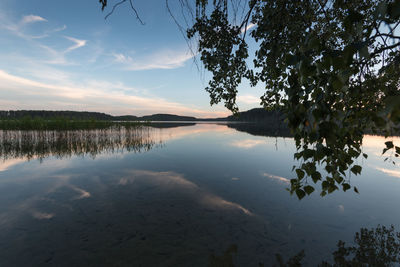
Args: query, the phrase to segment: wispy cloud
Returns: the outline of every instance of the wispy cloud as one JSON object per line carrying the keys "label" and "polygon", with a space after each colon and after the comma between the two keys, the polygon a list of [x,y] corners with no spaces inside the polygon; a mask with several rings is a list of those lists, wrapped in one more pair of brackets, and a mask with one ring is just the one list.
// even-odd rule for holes
{"label": "wispy cloud", "polygon": [[52,48],[46,45],[40,44],[37,46],[39,47],[47,54],[47,58],[46,58],[42,61],[47,64],[58,65],[74,65],[73,63],[67,60],[65,56],[66,52],[66,50],[62,51],[59,51]]}
{"label": "wispy cloud", "polygon": [[[30,15],[22,17],[22,19],[16,22],[16,21],[10,18],[6,15],[4,13],[0,13],[0,29],[2,28],[7,30],[20,37],[26,39],[32,39],[36,37],[37,36],[32,36],[26,33],[25,31],[26,25],[31,24],[37,22],[46,22],[48,21],[44,18],[36,15]],[[39,37],[41,36],[43,35],[39,35]],[[45,35],[44,33],[43,36]]]}
{"label": "wispy cloud", "polygon": [[64,25],[63,26],[48,30],[46,30],[43,34],[37,35],[35,35],[29,36],[33,39],[40,39],[48,37],[52,34],[58,32],[64,31],[64,30],[68,28],[66,27],[68,26]]}
{"label": "wispy cloud", "polygon": [[196,107],[187,106],[161,98],[155,97],[146,97],[127,94],[128,89],[133,93],[136,88],[130,88],[121,84],[117,84],[116,88],[98,87],[90,83],[76,83],[66,80],[60,85],[49,82],[41,82],[10,74],[0,69],[0,99],[7,100],[6,102],[0,100],[0,103],[3,109],[53,109],[57,110],[61,109],[99,111],[99,107],[102,107],[100,111],[107,112],[113,114],[125,114],[146,115],[154,113],[171,113],[181,115],[190,115],[198,117],[213,117],[226,115],[226,111],[218,112],[203,110]]}
{"label": "wispy cloud", "polygon": [[114,62],[119,63],[123,65],[123,69],[133,71],[143,70],[162,69],[173,69],[178,68],[184,66],[185,62],[193,58],[193,55],[188,51],[183,50],[179,51],[173,50],[162,50],[146,56],[138,56],[134,57],[120,53],[113,53]]}
{"label": "wispy cloud", "polygon": [[67,48],[64,52],[65,53],[67,53],[71,51],[85,46],[87,42],[87,40],[82,40],[67,36],[65,36],[65,38],[73,42],[75,44]]}
{"label": "wispy cloud", "polygon": [[[52,48],[45,44],[45,42],[39,40],[50,36],[55,33],[63,31],[67,29],[67,25],[57,26],[51,25],[47,26],[47,29],[42,30],[33,34],[32,33],[32,28],[27,26],[34,23],[39,22],[47,22],[48,20],[40,16],[36,15],[28,15],[17,21],[6,14],[0,12],[0,29],[4,29],[10,33],[21,38],[26,40],[28,45],[34,49],[39,48],[43,50],[47,55],[44,54],[41,61],[50,64],[70,65],[65,58],[65,54],[71,51],[81,47],[85,46],[87,42],[86,40],[82,40],[68,36],[64,36],[68,41],[73,42],[73,45],[61,50]],[[46,60],[46,55],[50,58]]]}
{"label": "wispy cloud", "polygon": [[246,26],[248,27],[243,27],[241,30],[242,33],[247,32],[251,29],[255,27],[256,25],[257,27],[257,24],[251,23],[250,23]]}
{"label": "wispy cloud", "polygon": [[47,22],[47,19],[44,18],[40,16],[36,15],[28,15],[23,17],[20,23],[22,25],[31,23],[40,22]]}
{"label": "wispy cloud", "polygon": [[258,97],[251,95],[239,95],[237,98],[237,102],[239,102],[247,104],[260,104],[261,100],[260,101],[260,97]]}
{"label": "wispy cloud", "polygon": [[23,16],[22,19],[17,22],[16,21],[11,19],[6,15],[2,13],[0,15],[0,29],[2,28],[7,30],[15,34],[16,35],[26,39],[31,39],[30,35],[25,33],[24,30],[24,26],[37,22],[46,22],[48,21],[44,18],[36,15],[31,15]]}
{"label": "wispy cloud", "polygon": [[87,40],[82,40],[75,38],[67,36],[63,36],[66,37],[64,38],[74,43],[73,45],[68,47],[65,49],[60,51],[46,45],[40,44],[38,46],[45,50],[49,57],[49,59],[44,61],[45,63],[55,65],[75,65],[77,64],[72,62],[68,60],[67,61],[66,54],[67,54],[72,51],[82,47],[86,46],[87,42]]}

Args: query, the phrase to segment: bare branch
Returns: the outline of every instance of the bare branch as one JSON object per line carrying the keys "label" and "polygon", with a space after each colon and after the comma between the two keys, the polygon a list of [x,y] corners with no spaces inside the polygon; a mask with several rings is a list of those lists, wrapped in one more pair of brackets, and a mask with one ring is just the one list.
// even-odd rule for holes
{"label": "bare branch", "polygon": [[133,0],[129,0],[131,8],[134,12],[136,16],[136,18],[142,25],[146,25],[145,24],[141,19],[139,16],[137,11],[133,5]]}
{"label": "bare branch", "polygon": [[247,28],[250,17],[251,19],[251,14],[256,4],[256,1],[252,1],[250,8],[245,17],[239,28],[242,29],[244,27],[243,37],[242,40],[244,41],[247,31]]}
{"label": "bare branch", "polygon": [[[112,14],[113,14],[113,13],[117,6],[121,5],[122,4],[128,0],[123,0],[117,3],[113,6],[111,11],[105,16],[105,20],[106,19]],[[104,8],[106,6],[103,6],[103,10]]]}
{"label": "bare branch", "polygon": [[[136,9],[133,4],[133,0],[129,0],[130,5],[131,8],[135,14],[137,20],[143,25],[145,25],[145,24],[140,17]],[[121,1],[117,3],[113,6],[111,11],[105,16],[105,19],[107,19],[110,15],[114,13],[115,9],[120,5],[128,1],[128,0],[121,0]],[[103,4],[102,8],[104,11],[105,5],[106,7],[107,2],[102,2]]]}
{"label": "bare branch", "polygon": [[[166,0],[166,6],[167,10],[174,22],[177,26],[183,37],[186,42],[192,56],[194,64],[195,64],[198,70],[200,70],[199,64],[197,61],[196,57],[197,53],[194,51],[193,47],[188,38],[186,32],[185,28],[181,25],[172,12],[169,6],[169,0]],[[180,2],[182,6],[184,3]],[[185,22],[187,23],[186,19],[185,17]]]}

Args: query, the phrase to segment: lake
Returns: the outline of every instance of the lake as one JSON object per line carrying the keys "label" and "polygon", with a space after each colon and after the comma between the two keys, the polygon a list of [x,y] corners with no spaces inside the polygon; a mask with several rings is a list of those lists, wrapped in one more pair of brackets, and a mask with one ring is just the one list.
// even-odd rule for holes
{"label": "lake", "polygon": [[[360,195],[351,191],[334,193],[322,198],[317,184],[316,192],[300,201],[286,191],[289,179],[296,177],[293,172],[295,145],[291,137],[274,137],[262,136],[262,130],[252,131],[241,127],[207,123],[195,124],[160,124],[156,126],[130,130],[119,129],[66,132],[20,132],[16,131],[0,132],[0,266],[207,266],[211,255],[221,256],[232,244],[238,248],[233,260],[237,266],[257,266],[260,262],[268,266],[275,263],[275,254],[280,253],[285,259],[305,249],[304,264],[312,266],[324,259],[330,261],[338,239],[352,243],[355,232],[362,227],[372,228],[379,224],[387,226],[393,225],[400,231],[400,214],[397,209],[400,198],[400,168],[380,156],[386,139],[378,136],[365,136],[363,151],[369,155],[368,159],[357,159],[363,170],[361,176],[351,176],[351,184],[358,187]],[[394,138],[399,145],[399,138]]]}

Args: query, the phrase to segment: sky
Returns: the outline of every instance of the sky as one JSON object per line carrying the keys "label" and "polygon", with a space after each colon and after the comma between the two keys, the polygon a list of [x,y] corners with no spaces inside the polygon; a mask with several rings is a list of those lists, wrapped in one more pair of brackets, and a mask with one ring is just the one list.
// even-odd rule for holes
{"label": "sky", "polygon": [[[96,111],[116,115],[135,115],[139,116],[160,113],[167,113],[205,118],[220,117],[231,114],[222,104],[211,107],[208,93],[204,90],[210,76],[207,72],[196,64],[185,40],[166,8],[164,0],[144,1],[134,1],[135,6],[145,24],[141,25],[127,4],[119,6],[112,15],[105,19],[113,4],[118,1],[109,0],[110,7],[103,12],[97,0],[71,0],[65,1],[43,0],[0,0],[0,110],[19,110],[23,109],[52,110]],[[262,90],[244,84],[239,87],[238,103],[240,110],[247,110],[259,106]],[[171,6],[172,11],[179,17],[180,8]]]}

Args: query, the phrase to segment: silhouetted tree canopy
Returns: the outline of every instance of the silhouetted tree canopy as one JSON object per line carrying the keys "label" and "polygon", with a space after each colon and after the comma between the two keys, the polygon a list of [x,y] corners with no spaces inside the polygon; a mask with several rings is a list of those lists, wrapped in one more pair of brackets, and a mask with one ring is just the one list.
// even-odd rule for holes
{"label": "silhouetted tree canopy", "polygon": [[[195,4],[185,0],[179,0],[187,24],[182,26],[179,22],[179,15],[172,16],[181,28],[186,28],[187,40],[195,42],[201,61],[212,76],[206,89],[210,95],[212,105],[223,102],[228,109],[235,113],[238,109],[236,102],[239,85],[246,79],[253,86],[260,84],[266,89],[259,102],[267,109],[279,108],[284,114],[296,141],[297,151],[294,156],[300,163],[293,168],[297,177],[291,180],[290,192],[296,194],[300,199],[314,191],[314,183],[321,184],[321,196],[339,189],[347,190],[351,188],[349,174],[360,175],[362,167],[354,163],[359,156],[368,157],[361,151],[364,132],[371,131],[389,136],[399,131],[400,119],[400,14],[400,0],[303,0],[240,1],[230,0],[196,0]],[[393,150],[393,155],[399,157],[400,148],[388,140],[385,150]],[[103,8],[108,4],[105,0],[100,0]]]}

